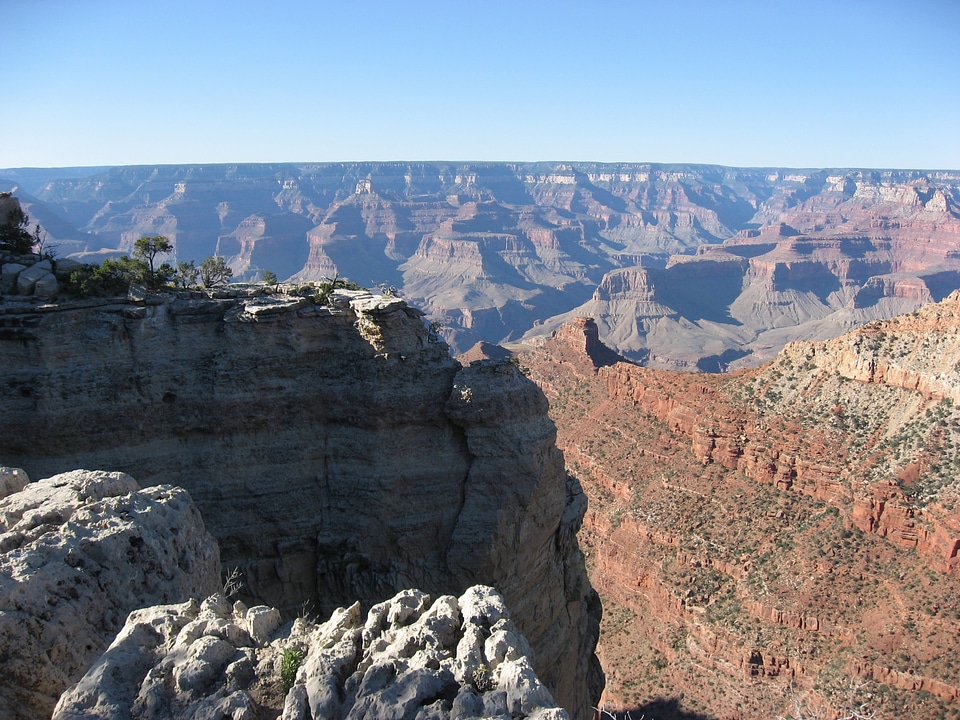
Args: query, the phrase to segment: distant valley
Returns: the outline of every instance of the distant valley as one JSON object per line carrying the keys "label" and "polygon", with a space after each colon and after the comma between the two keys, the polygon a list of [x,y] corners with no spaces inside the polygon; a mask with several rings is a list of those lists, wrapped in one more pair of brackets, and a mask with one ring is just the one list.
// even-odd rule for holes
{"label": "distant valley", "polygon": [[669,369],[716,371],[756,365],[773,357],[788,341],[831,338],[868,322],[910,312],[960,287],[960,171],[743,169],[701,165],[553,163],[352,163],[348,164],[204,165],[0,170],[0,191],[14,191],[33,220],[42,224],[57,254],[91,261],[130,250],[139,236],[165,234],[176,246],[176,259],[197,260],[216,254],[224,256],[239,279],[257,279],[266,269],[297,283],[339,275],[365,285],[392,287],[436,321],[454,352],[464,352],[479,341],[502,343],[537,340],[576,316],[594,316],[602,342],[638,364]]}

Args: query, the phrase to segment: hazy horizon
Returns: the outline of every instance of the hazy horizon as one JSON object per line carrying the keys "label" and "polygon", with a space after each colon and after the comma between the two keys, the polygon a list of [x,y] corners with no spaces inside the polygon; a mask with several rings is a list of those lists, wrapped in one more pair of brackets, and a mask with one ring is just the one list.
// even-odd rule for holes
{"label": "hazy horizon", "polygon": [[577,166],[592,165],[602,166],[699,167],[714,167],[738,170],[778,170],[815,171],[837,170],[883,172],[960,172],[960,167],[836,166],[733,165],[700,162],[616,161],[574,160],[565,159],[549,160],[509,160],[443,159],[433,160],[413,159],[379,160],[348,160],[322,161],[311,160],[238,162],[234,161],[149,163],[82,165],[12,166],[0,167],[0,171],[7,170],[44,172],[58,170],[102,170],[124,168],[169,167],[264,166],[383,165],[455,165],[459,166],[506,165],[539,165],[552,166],[566,164]]}

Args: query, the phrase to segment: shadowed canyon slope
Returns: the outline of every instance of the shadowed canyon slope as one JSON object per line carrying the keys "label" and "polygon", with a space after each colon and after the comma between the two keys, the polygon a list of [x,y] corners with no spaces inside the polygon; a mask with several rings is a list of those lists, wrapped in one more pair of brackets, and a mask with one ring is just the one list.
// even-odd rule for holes
{"label": "shadowed canyon slope", "polygon": [[789,340],[830,338],[869,321],[908,312],[960,288],[960,171],[744,169],[697,165],[563,163],[355,163],[138,167],[52,170],[0,170],[0,190],[15,189],[28,213],[46,228],[59,253],[92,259],[129,249],[141,235],[165,234],[176,244],[176,258],[200,260],[215,253],[225,256],[238,277],[253,278],[269,268],[281,278],[306,280],[339,275],[368,286],[383,282],[397,288],[443,326],[444,338],[461,353],[478,341],[501,342],[545,334],[578,314],[595,317],[603,341],[636,362],[666,368],[713,370],[757,364],[772,357]]}
{"label": "shadowed canyon slope", "polygon": [[504,595],[514,620],[536,650],[536,671],[572,716],[584,717],[602,680],[593,655],[600,609],[586,576],[576,536],[586,505],[578,484],[567,478],[544,394],[508,361],[461,367],[425,325],[420,313],[399,299],[346,291],[335,295],[332,307],[257,290],[247,298],[194,293],[154,297],[143,303],[101,300],[49,305],[13,300],[0,308],[0,380],[5,390],[0,459],[37,477],[79,467],[128,471],[144,483],[172,483],[188,490],[220,546],[224,568],[239,567],[251,596],[292,614],[303,609],[325,612],[358,600],[368,606],[413,586],[432,593],[457,593],[478,582],[494,585]]}
{"label": "shadowed canyon slope", "polygon": [[591,502],[581,537],[593,581],[605,605],[599,654],[607,672],[607,707],[642,710],[666,704],[711,718],[767,718],[791,713],[792,702],[841,709],[854,685],[857,702],[869,702],[879,717],[960,718],[960,663],[956,659],[956,637],[960,623],[960,328],[960,292],[941,302],[892,320],[874,322],[832,341],[791,343],[767,366],[723,375],[697,375],[645,368],[619,361],[599,343],[596,323],[583,317],[562,327],[542,346],[519,354],[520,363],[547,394],[570,471],[580,479]]}

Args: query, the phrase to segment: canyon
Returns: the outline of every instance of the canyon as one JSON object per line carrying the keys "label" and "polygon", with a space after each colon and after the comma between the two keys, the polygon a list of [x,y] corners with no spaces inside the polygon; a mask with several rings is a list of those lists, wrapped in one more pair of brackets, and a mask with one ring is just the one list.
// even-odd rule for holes
{"label": "canyon", "polygon": [[416,310],[400,298],[361,291],[336,291],[327,305],[255,285],[233,285],[220,290],[50,303],[36,297],[6,296],[0,310],[0,374],[6,397],[0,432],[0,458],[36,478],[81,468],[127,472],[143,484],[175,485],[187,490],[219,546],[223,567],[243,577],[245,600],[269,604],[290,617],[300,612],[326,613],[358,601],[368,608],[410,587],[436,595],[455,594],[480,583],[494,585],[504,598],[514,622],[535,650],[534,670],[571,717],[587,717],[604,680],[594,653],[601,607],[587,579],[577,536],[587,502],[577,482],[567,476],[544,394],[508,361],[461,366]]}
{"label": "canyon", "polygon": [[0,169],[0,190],[12,190],[60,256],[92,261],[130,251],[139,236],[163,234],[175,244],[174,260],[200,260],[215,253],[227,259],[237,279],[257,279],[268,269],[281,279],[302,282],[340,276],[370,287],[389,286],[426,312],[455,352],[464,352],[477,342],[504,343],[544,336],[578,315],[594,317],[603,342],[635,363],[669,369],[715,371],[754,366],[773,358],[788,341],[833,338],[862,324],[912,311],[960,288],[960,171],[744,168],[636,163],[369,163],[151,166],[77,169]]}
{"label": "canyon", "polygon": [[[456,595],[481,582],[496,586],[536,653],[533,667],[562,705],[583,718],[597,702],[608,711],[669,718],[729,720],[776,717],[798,707],[835,713],[855,699],[885,717],[960,718],[960,667],[952,656],[960,621],[960,500],[956,480],[960,459],[960,299],[954,286],[954,196],[926,178],[876,174],[877,187],[832,175],[833,200],[820,193],[769,202],[760,226],[604,271],[590,294],[502,348],[483,340],[455,361],[442,338],[452,333],[393,292],[335,291],[325,304],[299,294],[311,275],[300,269],[278,287],[239,283],[218,289],[55,302],[42,294],[5,296],[0,312],[0,380],[7,389],[0,460],[40,477],[82,467],[129,472],[141,480],[186,487],[220,545],[224,567],[242,573],[249,599],[274,605],[286,615],[382,602],[406,588]],[[462,268],[423,274],[468,296],[472,281],[494,293],[480,252],[473,277],[458,264],[477,249],[477,239],[435,237],[432,247]],[[626,357],[607,345],[614,310],[633,322],[659,317],[665,355],[645,346]],[[308,251],[319,277],[342,272],[331,253],[344,240],[334,228],[313,228],[324,253]],[[475,230],[493,243],[514,241],[483,226],[468,207],[447,234]],[[372,178],[344,202],[377,202]],[[52,259],[44,272],[55,277],[72,259]],[[729,370],[724,374],[678,372],[666,368]],[[715,227],[702,215],[691,227]]]}
{"label": "canyon", "polygon": [[619,357],[600,341],[597,321],[580,316],[516,355],[520,366],[547,394],[570,472],[579,479],[590,500],[581,537],[593,583],[603,599],[604,614],[599,651],[608,679],[603,704],[608,710],[661,717],[734,719],[788,716],[796,706],[830,713],[865,702],[879,717],[960,718],[960,669],[953,650],[960,625],[960,499],[956,477],[960,464],[960,292],[941,301],[895,319],[873,322],[833,340],[791,343],[765,366],[719,375],[682,373],[641,367]]}

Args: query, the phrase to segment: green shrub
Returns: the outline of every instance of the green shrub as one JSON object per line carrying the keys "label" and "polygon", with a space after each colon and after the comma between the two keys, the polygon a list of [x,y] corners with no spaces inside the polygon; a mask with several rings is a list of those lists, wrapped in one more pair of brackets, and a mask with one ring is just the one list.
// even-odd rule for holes
{"label": "green shrub", "polygon": [[299,669],[305,658],[303,651],[299,648],[293,647],[289,647],[283,650],[281,657],[281,683],[284,693],[288,692],[293,686],[296,680],[296,676]]}
{"label": "green shrub", "polygon": [[194,262],[192,261],[179,261],[173,277],[176,286],[186,289],[196,284],[199,273],[199,270],[194,266]]}
{"label": "green shrub", "polygon": [[223,257],[219,256],[211,256],[202,261],[198,269],[201,282],[205,288],[209,288],[221,283],[227,283],[233,274],[233,270],[226,263]]}
{"label": "green shrub", "polygon": [[316,285],[311,299],[315,305],[329,305],[333,291],[337,289],[360,290],[365,290],[366,288],[354,282],[340,278],[334,278],[332,281],[322,282]]}
{"label": "green shrub", "polygon": [[495,688],[492,677],[489,670],[485,665],[481,665],[474,670],[471,676],[471,683],[478,693],[485,693]]}
{"label": "green shrub", "polygon": [[81,297],[112,297],[126,294],[132,283],[144,283],[150,268],[144,260],[131,258],[125,255],[116,259],[106,258],[100,266],[86,265],[72,272],[65,288],[68,293]]}

